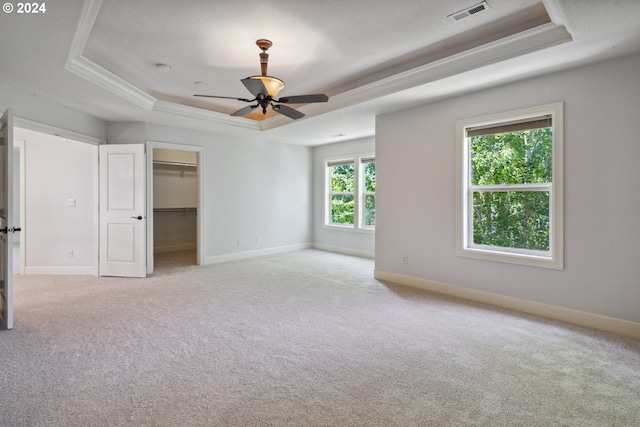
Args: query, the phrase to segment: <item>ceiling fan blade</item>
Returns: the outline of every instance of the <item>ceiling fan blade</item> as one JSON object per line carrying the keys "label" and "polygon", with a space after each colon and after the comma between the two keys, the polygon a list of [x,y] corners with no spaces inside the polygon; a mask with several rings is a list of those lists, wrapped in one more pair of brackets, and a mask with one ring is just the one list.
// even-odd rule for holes
{"label": "ceiling fan blade", "polygon": [[196,94],[192,96],[201,97],[214,98],[227,99],[231,99],[246,102],[252,102],[256,100],[254,99],[252,100],[244,98],[240,98],[223,96],[207,95]]}
{"label": "ceiling fan blade", "polygon": [[243,116],[250,113],[251,112],[259,106],[260,105],[251,105],[253,106],[248,106],[241,109],[229,115],[234,116]]}
{"label": "ceiling fan blade", "polygon": [[256,97],[261,94],[267,96],[268,94],[267,89],[264,85],[262,81],[258,79],[245,78],[241,80],[241,81],[250,93]]}
{"label": "ceiling fan blade", "polygon": [[275,105],[271,108],[275,111],[292,119],[299,119],[305,116],[306,115],[294,109],[284,105]]}
{"label": "ceiling fan blade", "polygon": [[281,98],[275,102],[294,104],[302,104],[311,103],[326,102],[329,100],[328,96],[324,94],[314,94],[312,95],[290,96]]}

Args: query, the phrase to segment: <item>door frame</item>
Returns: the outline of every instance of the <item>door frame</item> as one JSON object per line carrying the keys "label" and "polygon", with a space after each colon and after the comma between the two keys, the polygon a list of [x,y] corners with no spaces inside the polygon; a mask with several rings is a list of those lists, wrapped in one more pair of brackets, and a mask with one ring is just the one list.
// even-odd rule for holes
{"label": "door frame", "polygon": [[0,174],[1,188],[0,201],[2,205],[2,215],[0,215],[0,227],[4,225],[0,243],[1,254],[0,259],[0,280],[2,284],[0,291],[0,330],[8,330],[13,329],[14,323],[13,271],[13,237],[14,231],[13,208],[13,182],[14,138],[13,134],[14,128],[13,111],[10,107],[1,113],[0,134],[1,144],[0,149],[1,158],[0,163]]}
{"label": "door frame", "polygon": [[146,141],[147,185],[147,275],[152,274],[154,269],[154,238],[153,234],[154,224],[153,201],[153,150],[158,149],[179,151],[196,152],[197,172],[197,212],[196,219],[197,229],[196,233],[197,237],[196,247],[197,257],[197,265],[204,265],[205,208],[204,197],[205,191],[204,168],[204,147],[163,142],[153,141]]}

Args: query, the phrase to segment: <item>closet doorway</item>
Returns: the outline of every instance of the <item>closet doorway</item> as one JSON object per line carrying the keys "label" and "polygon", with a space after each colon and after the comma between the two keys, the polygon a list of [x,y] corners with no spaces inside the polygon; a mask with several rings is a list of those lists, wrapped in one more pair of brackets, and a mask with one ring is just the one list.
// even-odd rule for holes
{"label": "closet doorway", "polygon": [[202,147],[186,146],[175,144],[148,142],[147,158],[150,164],[148,176],[148,239],[147,243],[148,247],[148,275],[155,269],[176,267],[202,264],[202,238],[203,234],[202,223]]}

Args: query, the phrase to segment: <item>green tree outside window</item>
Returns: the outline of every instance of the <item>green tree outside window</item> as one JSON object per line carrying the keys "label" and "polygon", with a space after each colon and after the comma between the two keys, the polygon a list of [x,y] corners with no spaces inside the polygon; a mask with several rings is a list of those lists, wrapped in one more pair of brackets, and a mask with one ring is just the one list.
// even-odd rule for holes
{"label": "green tree outside window", "polygon": [[353,225],[354,221],[355,195],[354,196],[355,184],[355,173],[354,164],[331,166],[331,209],[330,213],[331,217],[331,223],[343,225]]}
{"label": "green tree outside window", "polygon": [[363,162],[364,187],[363,200],[364,198],[363,225],[366,227],[375,227],[375,202],[376,180],[376,167],[375,162],[371,161],[369,162]]}
{"label": "green tree outside window", "polygon": [[512,248],[548,251],[550,247],[550,193],[543,187],[534,184],[550,184],[552,180],[552,128],[546,128],[471,137],[470,141],[472,198],[473,202],[473,244]]}

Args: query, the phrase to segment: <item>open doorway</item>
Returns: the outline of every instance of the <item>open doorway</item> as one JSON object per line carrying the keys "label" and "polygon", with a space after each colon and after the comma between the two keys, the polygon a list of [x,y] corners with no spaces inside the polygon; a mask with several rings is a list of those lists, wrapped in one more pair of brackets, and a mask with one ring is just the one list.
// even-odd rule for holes
{"label": "open doorway", "polygon": [[154,259],[155,267],[197,265],[197,154],[193,152],[161,149],[153,149],[153,187],[154,191],[153,206],[153,229],[154,247]]}
{"label": "open doorway", "polygon": [[202,265],[202,240],[203,232],[202,209],[202,147],[187,146],[176,144],[153,142],[147,142],[148,176],[148,218],[147,273],[151,274],[155,268]]}

